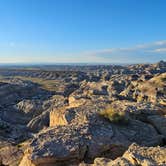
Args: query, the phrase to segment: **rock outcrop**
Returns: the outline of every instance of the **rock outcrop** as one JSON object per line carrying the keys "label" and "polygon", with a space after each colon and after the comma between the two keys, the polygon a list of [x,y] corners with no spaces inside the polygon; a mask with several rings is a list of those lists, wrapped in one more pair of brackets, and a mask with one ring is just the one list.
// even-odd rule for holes
{"label": "rock outcrop", "polygon": [[166,105],[166,100],[165,102],[166,94],[166,73],[165,73],[155,76],[148,80],[142,81],[143,80],[137,81],[132,81],[125,90],[121,92],[121,95],[131,99],[135,99],[136,101],[140,102],[144,101],[145,102],[159,103],[163,105]]}
{"label": "rock outcrop", "polygon": [[[33,165],[38,166],[51,165],[72,164],[76,164],[83,160],[88,161],[88,160],[92,161],[96,156],[102,156],[106,154],[113,159],[117,157],[122,155],[127,148],[132,142],[136,142],[141,145],[146,145],[148,146],[162,144],[163,137],[159,135],[156,131],[152,126],[136,120],[130,120],[129,124],[125,125],[117,125],[109,122],[101,117],[94,111],[93,113],[87,115],[87,121],[83,123],[79,122],[79,120],[75,121],[78,115],[73,117],[73,121],[67,124],[62,124],[58,123],[58,116],[57,118],[57,122],[51,125],[55,126],[37,135],[32,141],[27,152],[25,154],[20,166],[26,166]],[[89,111],[94,109],[92,106]],[[79,114],[79,111],[74,110]],[[86,110],[88,108],[82,107]]]}
{"label": "rock outcrop", "polygon": [[34,69],[9,69],[5,68],[0,70],[0,165],[7,165],[12,166],[16,165],[25,166],[77,166],[81,163],[83,165],[111,165],[118,166],[148,165],[155,166],[160,165],[165,166],[164,154],[166,156],[165,150],[166,138],[166,81],[166,62],[162,61],[156,64],[142,64],[121,66],[117,65],[71,66],[41,66]]}
{"label": "rock outcrop", "polygon": [[116,159],[117,160],[113,160],[106,158],[97,158],[94,160],[94,164],[86,164],[82,163],[78,166],[138,166],[136,165],[143,166],[165,166],[166,164],[166,158],[165,156],[166,152],[166,148],[164,147],[141,147],[134,143],[129,147],[129,148],[123,155],[123,156]]}
{"label": "rock outcrop", "polygon": [[1,148],[0,149],[0,165],[4,166],[8,165],[13,166],[17,166],[22,158],[23,156],[23,151],[17,147],[15,146],[11,146],[13,145],[9,144]]}

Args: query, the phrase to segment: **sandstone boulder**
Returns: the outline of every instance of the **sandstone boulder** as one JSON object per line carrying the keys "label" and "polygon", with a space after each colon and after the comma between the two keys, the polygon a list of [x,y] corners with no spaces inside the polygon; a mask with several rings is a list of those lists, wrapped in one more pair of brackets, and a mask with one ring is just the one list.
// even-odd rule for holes
{"label": "sandstone boulder", "polygon": [[16,165],[18,165],[23,155],[23,154],[22,150],[15,146],[13,146],[9,144],[10,145],[7,145],[2,148],[0,148],[0,165],[18,166]]}
{"label": "sandstone boulder", "polygon": [[91,166],[134,166],[130,161],[125,158],[121,157],[117,158],[116,160],[112,160],[107,158],[97,158],[94,160],[94,164],[91,164]]}
{"label": "sandstone boulder", "polygon": [[68,101],[69,99],[69,106],[67,107],[78,107],[85,104],[87,101],[88,100],[82,97],[73,96],[69,96]]}
{"label": "sandstone boulder", "polygon": [[77,130],[73,130],[73,127],[69,126],[70,127],[58,127],[51,129],[50,129],[46,132],[39,134],[37,138],[33,140],[30,146],[30,148],[26,153],[23,159],[20,164],[20,166],[30,166],[35,165],[33,166],[41,165],[39,166],[51,165],[49,166],[57,165],[60,163],[61,165],[66,164],[72,163],[72,162],[76,163],[80,161],[83,158],[86,151],[86,146],[83,141],[83,140],[79,135],[79,131],[82,131],[82,134],[87,132],[85,127],[84,127]]}
{"label": "sandstone boulder", "polygon": [[138,144],[133,143],[129,148],[123,155],[123,156],[118,158],[114,160],[112,160],[108,158],[97,158],[94,160],[94,164],[81,164],[78,166],[138,166],[136,165],[143,166],[165,166],[166,164],[166,148],[164,147],[143,147],[136,145]]}
{"label": "sandstone boulder", "polygon": [[162,143],[162,137],[160,137],[152,126],[143,123],[138,121],[131,121],[128,125],[124,126],[113,124],[106,120],[105,119],[101,120],[97,119],[96,123],[73,124],[60,126],[56,126],[40,133],[33,139],[30,145],[29,149],[25,154],[20,166],[24,166],[35,165],[35,166],[56,165],[74,164],[79,163],[83,160],[88,161],[92,161],[95,157],[102,156],[107,156],[114,159],[122,155],[127,148],[132,142],[136,142],[141,145],[149,145],[147,146],[156,145]]}
{"label": "sandstone boulder", "polygon": [[125,158],[130,161],[133,165],[150,166],[156,165],[157,166],[162,166],[166,165],[166,148],[164,147],[141,147],[134,143],[129,148],[125,153],[123,156]]}

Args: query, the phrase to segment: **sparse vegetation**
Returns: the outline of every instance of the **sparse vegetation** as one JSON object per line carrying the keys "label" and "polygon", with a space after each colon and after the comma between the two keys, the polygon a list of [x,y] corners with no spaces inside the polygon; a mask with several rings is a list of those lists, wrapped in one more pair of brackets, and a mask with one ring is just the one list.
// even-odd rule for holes
{"label": "sparse vegetation", "polygon": [[[129,151],[125,152],[129,144],[136,142],[144,146],[145,145],[151,146],[162,145],[161,149],[161,158],[164,162],[166,152],[163,148],[165,144],[166,135],[165,131],[166,117],[166,92],[165,88],[166,72],[166,68],[159,68],[156,64],[134,65],[127,66],[97,65],[91,66],[85,65],[85,67],[81,65],[75,66],[43,66],[39,70],[21,69],[13,69],[6,67],[0,70],[0,159],[0,165],[18,165],[23,166],[27,164],[32,165],[33,163],[41,165],[44,160],[44,165],[76,165],[84,163],[99,163],[100,159],[105,164],[108,160],[112,160],[107,165],[120,163],[119,157],[133,151],[135,153],[137,149],[141,149],[141,154],[145,155],[145,159],[151,153],[151,149],[144,153],[144,148],[133,144]],[[105,80],[105,72],[110,78]],[[158,146],[154,154],[160,151]],[[128,160],[122,157],[122,163]],[[93,161],[96,156],[97,160]]]}
{"label": "sparse vegetation", "polygon": [[46,90],[54,92],[54,91],[58,91],[60,88],[60,86],[62,86],[61,82],[56,80],[46,80],[41,78],[29,77],[18,76],[14,78],[19,78],[23,80],[30,81],[34,83],[36,83],[40,85],[41,87],[42,88]]}
{"label": "sparse vegetation", "polygon": [[110,107],[100,112],[99,114],[104,117],[108,119],[109,119],[110,122],[117,123],[124,123],[122,124],[128,123],[128,119],[126,117],[124,112],[117,112],[113,109],[115,108]]}

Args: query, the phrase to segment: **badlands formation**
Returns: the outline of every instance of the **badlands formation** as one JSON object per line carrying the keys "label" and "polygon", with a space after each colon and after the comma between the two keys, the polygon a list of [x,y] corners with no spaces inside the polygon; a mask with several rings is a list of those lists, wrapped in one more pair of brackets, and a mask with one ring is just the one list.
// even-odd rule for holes
{"label": "badlands formation", "polygon": [[160,61],[159,63],[153,64],[142,64],[123,66],[116,65],[72,66],[44,66],[40,68],[28,69],[30,68],[1,68],[0,73],[0,165],[5,166],[166,166],[166,62]]}

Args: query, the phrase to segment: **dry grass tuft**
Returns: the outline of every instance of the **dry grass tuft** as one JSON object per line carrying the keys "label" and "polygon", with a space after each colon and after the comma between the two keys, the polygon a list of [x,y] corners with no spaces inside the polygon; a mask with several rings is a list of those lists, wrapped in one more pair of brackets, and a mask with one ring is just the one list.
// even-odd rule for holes
{"label": "dry grass tuft", "polygon": [[110,122],[124,124],[128,123],[128,119],[126,117],[124,112],[118,112],[113,109],[115,108],[110,107],[100,112],[99,114],[104,117],[108,119],[109,119]]}

